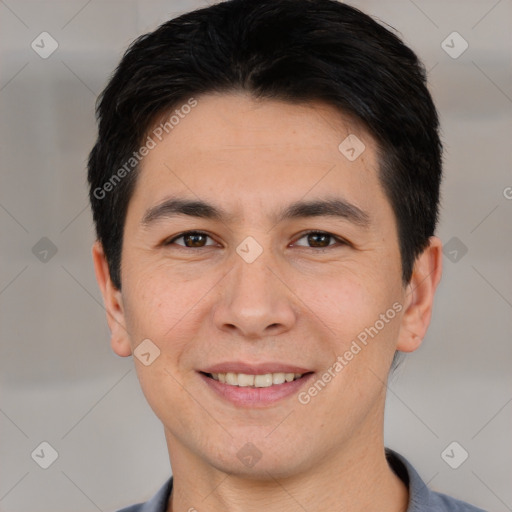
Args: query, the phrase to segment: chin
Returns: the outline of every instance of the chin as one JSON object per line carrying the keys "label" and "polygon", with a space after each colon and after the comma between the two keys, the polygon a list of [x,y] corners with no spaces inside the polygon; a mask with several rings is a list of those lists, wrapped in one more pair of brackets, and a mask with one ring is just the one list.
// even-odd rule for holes
{"label": "chin", "polygon": [[[262,481],[273,481],[273,479],[286,479],[308,469],[314,462],[306,460],[304,450],[298,450],[295,446],[290,446],[285,449],[278,450],[276,446],[272,445],[267,441],[266,446],[262,446],[263,443],[239,442],[233,442],[239,449],[234,449],[233,445],[224,452],[212,454],[203,460],[218,470],[231,476]],[[298,442],[299,447],[302,442]]]}

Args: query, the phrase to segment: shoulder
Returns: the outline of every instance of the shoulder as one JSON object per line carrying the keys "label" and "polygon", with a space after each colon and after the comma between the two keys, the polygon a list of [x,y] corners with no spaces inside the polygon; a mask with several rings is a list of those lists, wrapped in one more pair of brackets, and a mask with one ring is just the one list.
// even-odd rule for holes
{"label": "shoulder", "polygon": [[426,510],[434,512],[440,511],[453,512],[485,512],[483,510],[465,502],[461,501],[447,495],[431,491],[430,494],[429,506]]}
{"label": "shoulder", "polygon": [[435,492],[429,489],[412,465],[406,458],[390,449],[386,449],[386,457],[389,465],[409,489],[409,502],[407,512],[485,512],[485,511],[467,503],[441,493]]}
{"label": "shoulder", "polygon": [[143,503],[139,503],[119,510],[116,512],[141,512],[144,504]]}
{"label": "shoulder", "polygon": [[170,477],[151,499],[144,503],[135,504],[117,511],[118,512],[167,512],[167,505],[172,489],[172,477]]}

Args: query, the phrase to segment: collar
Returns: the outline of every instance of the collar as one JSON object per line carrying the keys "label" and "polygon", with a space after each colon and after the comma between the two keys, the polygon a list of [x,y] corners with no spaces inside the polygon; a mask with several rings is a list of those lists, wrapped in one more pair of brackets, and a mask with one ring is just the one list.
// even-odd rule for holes
{"label": "collar", "polygon": [[[402,456],[393,450],[386,448],[385,453],[388,464],[395,473],[404,483],[408,487],[409,493],[409,499],[407,512],[441,512],[445,511],[476,512],[486,512],[482,510],[442,494],[437,493],[429,490],[427,486],[411,464]],[[173,479],[171,476],[151,499],[136,509],[129,509],[125,512],[135,511],[133,512],[166,512],[169,498],[172,490]]]}

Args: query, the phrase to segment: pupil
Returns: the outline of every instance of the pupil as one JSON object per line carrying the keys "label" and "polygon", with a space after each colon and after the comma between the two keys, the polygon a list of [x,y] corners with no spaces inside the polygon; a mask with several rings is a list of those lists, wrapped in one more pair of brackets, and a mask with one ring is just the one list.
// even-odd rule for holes
{"label": "pupil", "polygon": [[[185,244],[189,247],[202,247],[201,240],[204,236],[204,235],[195,233],[197,234],[189,234],[185,236]],[[187,243],[191,241],[191,244]]]}
{"label": "pupil", "polygon": [[[322,242],[328,241],[330,235],[323,234],[319,233],[310,233],[308,237],[308,242],[314,247],[324,247],[326,246]],[[321,239],[320,243],[317,242],[319,241],[314,241],[315,237]]]}

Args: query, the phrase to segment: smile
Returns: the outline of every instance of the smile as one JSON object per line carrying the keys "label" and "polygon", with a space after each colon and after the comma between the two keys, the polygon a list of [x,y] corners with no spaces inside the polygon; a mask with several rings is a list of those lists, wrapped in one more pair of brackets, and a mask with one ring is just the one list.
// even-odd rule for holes
{"label": "smile", "polygon": [[291,382],[302,377],[305,374],[297,373],[282,373],[284,372],[261,374],[257,375],[241,373],[212,373],[207,375],[213,379],[232,386],[263,388],[275,385],[280,385],[286,382]]}
{"label": "smile", "polygon": [[299,373],[285,372],[260,373],[258,374],[250,373],[220,372],[207,372],[201,371],[197,373],[213,395],[239,408],[263,408],[268,407],[296,394],[314,377],[314,372]]}

